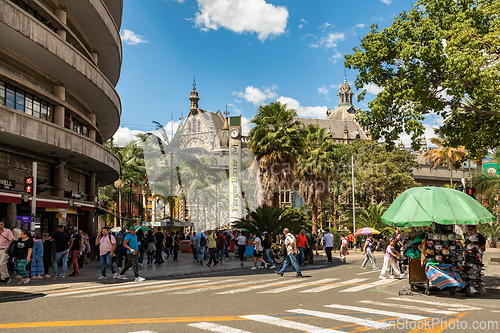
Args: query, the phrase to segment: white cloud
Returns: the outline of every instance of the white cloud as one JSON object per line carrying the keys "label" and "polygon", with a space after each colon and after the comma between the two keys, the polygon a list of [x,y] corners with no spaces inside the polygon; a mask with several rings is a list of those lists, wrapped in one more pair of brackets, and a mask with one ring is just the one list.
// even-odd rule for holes
{"label": "white cloud", "polygon": [[304,27],[304,25],[308,25],[308,21],[304,19],[301,19],[301,23],[298,27],[298,29],[300,29]]}
{"label": "white cloud", "polygon": [[356,25],[355,24],[354,29],[362,29],[367,26],[366,24],[362,23]]}
{"label": "white cloud", "polygon": [[241,118],[242,134],[243,136],[247,136],[250,130],[253,126],[253,124],[250,124],[251,119],[247,118],[243,116]]}
{"label": "white cloud", "polygon": [[364,85],[363,88],[365,91],[366,89],[368,94],[377,95],[385,89],[374,84],[370,84],[368,85]]}
{"label": "white cloud", "polygon": [[317,91],[318,91],[319,94],[323,94],[327,96],[328,96],[329,90],[329,89],[323,86],[322,87],[318,87]]}
{"label": "white cloud", "polygon": [[331,62],[336,63],[338,59],[339,59],[343,58],[342,54],[340,54],[336,49],[335,52],[329,59]]}
{"label": "white cloud", "polygon": [[257,33],[259,40],[264,41],[270,37],[277,36],[285,33],[289,14],[286,7],[273,5],[268,3],[264,0],[234,0],[230,1],[224,0],[198,0],[199,11],[195,15],[194,21],[196,26],[205,31],[211,30],[217,30],[222,27],[240,34],[246,32],[253,33]]}
{"label": "white cloud", "polygon": [[277,101],[283,104],[286,104],[288,109],[293,109],[297,110],[298,117],[314,118],[318,118],[323,119],[326,117],[327,106],[301,106],[299,102],[293,98],[281,96]]}
{"label": "white cloud", "polygon": [[273,90],[277,88],[273,85],[271,88],[267,87],[263,87],[262,90],[258,88],[251,86],[247,86],[244,92],[233,92],[232,94],[238,97],[243,98],[247,101],[252,103],[256,106],[262,105],[267,100],[276,98],[277,94]]}
{"label": "white cloud", "polygon": [[345,37],[344,33],[340,32],[332,32],[321,38],[318,42],[309,44],[311,47],[316,48],[322,47],[327,48],[333,48],[337,47],[337,45],[338,41],[342,41],[346,38]]}
{"label": "white cloud", "polygon": [[137,45],[143,43],[148,43],[144,36],[139,35],[130,30],[124,29],[122,29],[120,33],[120,38],[121,36],[122,41],[128,45]]}
{"label": "white cloud", "polygon": [[383,3],[389,5],[392,3],[392,0],[379,0]]}
{"label": "white cloud", "polygon": [[117,131],[113,136],[113,140],[115,145],[119,147],[121,147],[125,146],[133,141],[137,140],[136,135],[139,134],[144,134],[145,132],[137,130],[130,130],[129,128],[125,127],[120,127]]}
{"label": "white cloud", "polygon": [[323,30],[328,28],[332,26],[332,24],[328,22],[326,22],[320,26],[321,30],[322,28]]}

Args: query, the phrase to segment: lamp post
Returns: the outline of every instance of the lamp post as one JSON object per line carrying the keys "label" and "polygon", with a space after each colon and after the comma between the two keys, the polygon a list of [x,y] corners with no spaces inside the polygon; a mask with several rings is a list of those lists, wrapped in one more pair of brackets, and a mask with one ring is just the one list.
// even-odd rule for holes
{"label": "lamp post", "polygon": [[351,164],[352,182],[352,198],[353,208],[352,206],[353,212],[353,236],[356,232],[356,230],[355,226],[356,222],[355,209],[355,187],[354,168],[354,155],[351,155]]}

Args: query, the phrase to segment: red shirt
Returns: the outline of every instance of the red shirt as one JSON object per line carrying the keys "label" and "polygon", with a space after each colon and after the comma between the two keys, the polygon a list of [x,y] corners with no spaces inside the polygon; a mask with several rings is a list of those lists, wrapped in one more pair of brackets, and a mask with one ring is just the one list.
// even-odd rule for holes
{"label": "red shirt", "polygon": [[297,245],[298,247],[302,247],[305,248],[306,246],[307,239],[306,235],[299,234],[297,237]]}
{"label": "red shirt", "polygon": [[348,239],[351,243],[352,242],[354,237],[352,236],[354,235],[350,234],[348,235]]}

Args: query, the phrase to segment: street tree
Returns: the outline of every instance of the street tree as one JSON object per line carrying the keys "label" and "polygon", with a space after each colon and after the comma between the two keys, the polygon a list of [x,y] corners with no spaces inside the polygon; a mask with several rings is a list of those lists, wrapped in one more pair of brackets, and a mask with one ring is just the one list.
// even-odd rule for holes
{"label": "street tree", "polygon": [[422,157],[423,157],[422,162],[431,161],[430,170],[431,171],[438,165],[447,165],[449,169],[450,173],[450,188],[453,188],[453,179],[452,168],[459,169],[463,160],[468,156],[468,152],[463,146],[457,147],[450,147],[443,139],[439,138],[432,138],[428,140],[433,144],[437,145],[438,148],[429,150],[424,153]]}
{"label": "street tree", "polygon": [[[370,126],[374,140],[384,139],[392,148],[394,143],[403,132],[411,134],[415,150],[418,145],[417,139],[424,133],[423,119],[426,114],[435,113],[446,118],[451,109],[460,109],[488,115],[498,115],[500,110],[500,40],[497,35],[500,30],[500,2],[496,0],[419,0],[410,11],[401,13],[393,21],[392,25],[379,31],[377,25],[372,25],[371,30],[362,40],[360,47],[353,48],[355,53],[346,55],[345,66],[359,71],[355,84],[357,89],[365,89],[357,99],[362,100],[371,84],[383,89],[369,105],[369,110],[359,117],[363,123]],[[475,105],[467,105],[466,100],[467,96],[475,101]]]}

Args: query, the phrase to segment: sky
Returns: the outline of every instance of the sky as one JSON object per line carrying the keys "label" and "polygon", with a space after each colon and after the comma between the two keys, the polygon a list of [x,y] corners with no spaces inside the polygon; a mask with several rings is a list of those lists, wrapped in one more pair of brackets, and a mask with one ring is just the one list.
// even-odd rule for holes
{"label": "sky", "polygon": [[[123,59],[120,79],[117,88],[122,104],[121,125],[114,138],[117,145],[123,145],[134,139],[134,134],[154,130],[153,120],[165,125],[167,132],[173,127],[175,132],[181,118],[188,116],[190,105],[189,97],[195,80],[200,99],[199,108],[214,112],[227,110],[231,116],[241,115],[244,135],[249,131],[251,120],[260,106],[275,101],[286,103],[288,107],[296,109],[300,117],[325,118],[327,108],[334,109],[339,103],[337,94],[345,75],[355,94],[361,93],[353,86],[358,72],[344,68],[344,56],[360,45],[360,41],[370,30],[370,25],[377,24],[379,29],[389,26],[397,15],[412,8],[413,0],[132,0],[125,0],[120,34],[123,46]],[[360,102],[354,96],[353,105],[366,111],[369,103],[381,89],[373,85],[364,100]],[[427,138],[434,136],[433,128],[443,124],[441,119],[430,117],[425,120]],[[403,135],[400,139],[408,146],[410,142],[409,136]]]}

